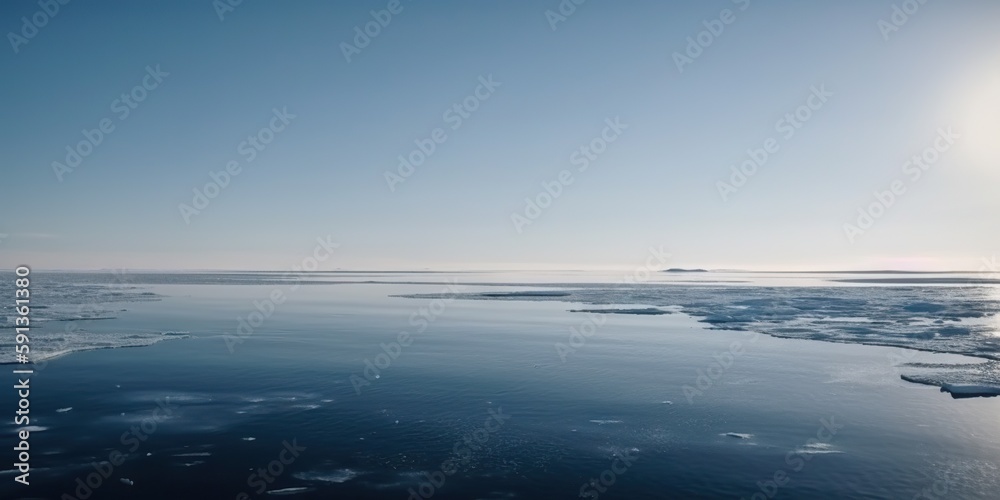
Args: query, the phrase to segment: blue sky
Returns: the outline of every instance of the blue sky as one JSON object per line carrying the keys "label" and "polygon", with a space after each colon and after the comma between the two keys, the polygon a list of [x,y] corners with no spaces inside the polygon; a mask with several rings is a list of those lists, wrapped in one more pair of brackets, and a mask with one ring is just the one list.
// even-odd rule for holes
{"label": "blue sky", "polygon": [[[342,245],[324,269],[634,268],[644,262],[648,247],[665,247],[676,266],[766,269],[902,268],[913,269],[972,269],[999,250],[1000,168],[1000,3],[984,0],[928,1],[904,19],[892,10],[900,1],[793,2],[733,1],[676,2],[588,0],[560,20],[558,1],[440,2],[402,0],[387,25],[348,61],[342,47],[391,2],[270,2],[246,0],[220,18],[211,0],[174,2],[69,2],[23,43],[11,42],[41,8],[37,2],[0,3],[0,25],[8,43],[0,52],[4,140],[0,269],[26,263],[39,268],[286,269],[310,253],[317,237],[331,236]],[[447,136],[423,164],[390,190],[385,176],[439,127]],[[104,121],[114,127],[78,166],[58,176],[51,165]],[[185,219],[180,208],[233,160],[241,170],[198,214]],[[739,187],[732,184],[731,169],[771,138],[779,148]],[[284,110],[294,115],[252,161],[240,146]],[[957,136],[917,180],[904,170],[908,158],[925,153],[948,128]],[[608,119],[625,125],[582,172],[573,154],[602,136]],[[788,139],[775,125],[808,104],[814,87],[830,93]],[[133,90],[158,64],[162,80],[122,119],[120,96]],[[526,210],[525,198],[545,201],[543,183],[554,183],[565,169],[573,179],[541,214]],[[896,181],[906,189],[861,232],[859,217]],[[708,26],[723,30],[679,71],[675,58]],[[463,101],[476,105],[455,129],[445,112]],[[482,77],[498,82],[486,99],[474,98]],[[733,11],[728,23],[716,22],[724,8]],[[721,196],[719,181],[737,189]]]}

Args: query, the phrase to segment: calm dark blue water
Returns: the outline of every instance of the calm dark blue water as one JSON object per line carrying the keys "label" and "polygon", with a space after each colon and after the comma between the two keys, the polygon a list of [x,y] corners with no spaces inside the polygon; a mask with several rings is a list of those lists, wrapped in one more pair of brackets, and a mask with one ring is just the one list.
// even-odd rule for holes
{"label": "calm dark blue water", "polygon": [[[77,352],[51,360],[31,379],[31,487],[13,484],[13,471],[4,472],[0,495],[6,498],[176,499],[181,498],[433,498],[448,499],[580,498],[995,498],[1000,482],[1000,398],[953,399],[934,388],[900,381],[895,361],[968,362],[971,358],[882,347],[774,338],[749,332],[709,330],[683,313],[658,316],[573,313],[581,305],[554,301],[404,299],[393,294],[451,293],[441,284],[351,284],[292,286],[288,284],[138,284],[129,293],[155,292],[160,300],[99,301],[114,317],[45,322],[39,328],[56,333],[72,322],[83,336],[178,333],[189,336],[140,347]],[[469,285],[462,292],[523,290]],[[39,278],[39,289],[55,286],[56,275]],[[13,392],[8,388],[3,397],[13,414]],[[9,421],[4,430],[12,442],[15,426]],[[282,303],[268,302],[280,290]]]}

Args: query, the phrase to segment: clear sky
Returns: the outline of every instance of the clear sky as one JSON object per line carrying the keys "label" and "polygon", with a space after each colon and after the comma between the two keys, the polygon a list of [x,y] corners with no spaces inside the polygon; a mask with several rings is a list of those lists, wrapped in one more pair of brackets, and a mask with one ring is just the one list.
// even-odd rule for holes
{"label": "clear sky", "polygon": [[[169,2],[70,2],[49,16],[36,1],[0,2],[3,123],[0,269],[27,263],[39,268],[286,269],[300,262],[327,235],[341,245],[323,269],[633,268],[645,261],[649,247],[662,247],[673,256],[668,266],[767,269],[900,268],[911,269],[974,269],[1000,250],[1000,3],[992,0],[856,1],[823,2],[736,0],[685,2],[589,0],[583,3],[544,1],[271,2],[247,0],[231,9],[201,0]],[[240,171],[196,214],[182,211],[227,163]],[[417,150],[416,140],[435,151],[403,178],[397,158]],[[743,183],[730,170],[770,144],[772,151]],[[543,182],[560,195],[537,213],[524,200],[547,202]],[[89,153],[70,171],[66,147]],[[875,195],[895,184],[901,194],[883,204]],[[109,129],[92,148],[83,132],[101,128]],[[880,203],[869,226],[857,212]],[[927,169],[905,163],[916,154]]]}

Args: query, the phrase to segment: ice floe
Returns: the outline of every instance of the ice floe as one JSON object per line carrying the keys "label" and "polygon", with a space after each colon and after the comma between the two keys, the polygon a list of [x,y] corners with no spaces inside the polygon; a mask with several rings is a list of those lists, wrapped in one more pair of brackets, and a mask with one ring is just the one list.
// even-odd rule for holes
{"label": "ice floe", "polygon": [[619,314],[642,315],[663,315],[672,314],[672,311],[665,310],[653,307],[649,307],[647,308],[615,308],[603,309],[599,308],[587,309],[578,309],[570,310],[570,312],[579,312],[601,314]]}
{"label": "ice floe", "polygon": [[343,483],[360,476],[360,472],[347,468],[330,471],[313,471],[296,473],[293,477],[301,480],[334,483]]}
{"label": "ice floe", "polygon": [[[649,309],[679,311],[695,318],[711,330],[752,331],[776,337],[896,347],[913,350],[973,356],[995,362],[953,366],[944,374],[927,375],[913,372],[907,364],[901,366],[903,380],[937,386],[957,397],[996,395],[1000,390],[1000,381],[995,364],[1000,358],[1000,298],[995,287],[972,286],[968,280],[960,281],[965,286],[941,286],[942,282],[923,279],[905,282],[905,286],[886,286],[880,281],[878,286],[732,286],[668,284],[620,285],[591,284],[566,286],[550,293],[538,292],[470,293],[446,295],[467,300],[542,300],[584,304],[592,307],[573,309],[582,312],[614,312],[618,314],[649,314]],[[417,294],[403,296],[423,299],[446,296],[441,294]],[[643,307],[625,308],[623,304],[639,304]]]}
{"label": "ice floe", "polygon": [[809,443],[796,450],[797,454],[811,455],[818,454],[842,454],[842,451],[834,449],[833,444],[822,442],[815,442],[813,443]]}
{"label": "ice floe", "polygon": [[270,495],[278,496],[293,495],[312,491],[312,488],[302,487],[292,487],[281,489],[268,491],[267,494]]}

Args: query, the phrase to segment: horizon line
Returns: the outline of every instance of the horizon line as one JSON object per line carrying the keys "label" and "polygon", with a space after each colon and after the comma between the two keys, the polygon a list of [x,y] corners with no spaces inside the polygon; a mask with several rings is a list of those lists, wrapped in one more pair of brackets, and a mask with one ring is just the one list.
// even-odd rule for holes
{"label": "horizon line", "polygon": [[[461,269],[457,270],[425,269],[420,270],[406,269],[345,269],[308,271],[304,270],[270,269],[172,268],[168,269],[158,268],[37,268],[29,266],[33,272],[71,272],[88,273],[111,272],[166,273],[285,273],[308,274],[353,274],[376,273],[415,274],[445,274],[496,273],[567,272],[600,273],[619,272],[628,268],[589,269],[567,268],[537,269]],[[793,270],[735,269],[717,268],[713,269],[695,268],[678,268],[674,267],[655,271],[666,274],[707,273],[754,273],[777,274],[969,274],[996,273],[1000,271],[982,270],[914,270],[880,269]],[[14,272],[16,268],[0,268],[0,272]]]}

